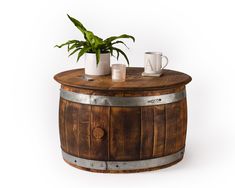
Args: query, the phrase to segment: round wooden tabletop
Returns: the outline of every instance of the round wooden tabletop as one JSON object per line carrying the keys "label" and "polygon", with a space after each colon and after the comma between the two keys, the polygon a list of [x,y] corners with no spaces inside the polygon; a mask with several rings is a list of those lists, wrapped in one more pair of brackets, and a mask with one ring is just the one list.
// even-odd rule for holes
{"label": "round wooden tabletop", "polygon": [[63,72],[59,73],[54,76],[54,79],[58,82],[63,85],[84,89],[99,90],[108,90],[113,91],[117,90],[121,91],[132,90],[148,90],[165,89],[172,88],[180,86],[185,85],[190,82],[192,78],[188,75],[177,71],[169,70],[165,69],[161,77],[144,77],[141,75],[144,69],[139,67],[127,67],[126,76],[126,82],[112,82],[111,75],[104,76],[100,76],[92,77],[93,80],[89,81],[85,78],[84,73],[84,69],[76,69]]}

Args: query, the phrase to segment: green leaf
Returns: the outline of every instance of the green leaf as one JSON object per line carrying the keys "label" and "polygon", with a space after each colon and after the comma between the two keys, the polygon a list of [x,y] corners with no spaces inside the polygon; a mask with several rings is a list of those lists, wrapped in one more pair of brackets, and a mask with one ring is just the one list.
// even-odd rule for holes
{"label": "green leaf", "polygon": [[110,50],[111,56],[115,56],[113,54],[113,49],[111,47]]}
{"label": "green leaf", "polygon": [[[118,54],[118,52],[122,54],[126,60],[128,65],[129,65],[129,61],[126,55],[123,51],[118,48],[113,47],[113,49],[117,51]],[[117,60],[119,56],[120,55],[118,55]]]}
{"label": "green leaf", "polygon": [[117,54],[117,61],[119,59],[119,55],[120,55],[118,50],[117,52],[116,50]]}
{"label": "green leaf", "polygon": [[112,45],[120,43],[124,45],[129,49],[129,47],[122,41],[117,41],[110,44]]}
{"label": "green leaf", "polygon": [[[108,49],[113,57],[115,57],[113,53],[114,49],[114,47],[110,46]],[[119,52],[115,50],[117,54],[117,57],[116,57],[118,61],[119,56]]]}
{"label": "green leaf", "polygon": [[67,49],[68,53],[69,52],[70,44],[68,44]]}
{"label": "green leaf", "polygon": [[85,38],[89,43],[92,47],[95,43],[94,35],[93,32],[89,31],[86,31],[84,32]]}
{"label": "green leaf", "polygon": [[82,48],[78,54],[77,61],[77,63],[82,55],[83,55],[91,49],[90,47],[85,47],[83,48]]}
{"label": "green leaf", "polygon": [[78,41],[76,40],[71,40],[67,41],[67,42],[60,45],[56,45],[53,47],[57,47],[60,48],[66,45],[73,44],[71,43],[76,43]]}
{"label": "green leaf", "polygon": [[71,53],[70,53],[68,57],[69,57],[75,53],[82,48],[78,48],[76,49]]}
{"label": "green leaf", "polygon": [[108,43],[113,41],[117,39],[124,38],[129,38],[133,40],[133,42],[135,42],[135,38],[133,36],[125,34],[118,36],[113,36],[106,39],[105,38],[105,42],[109,42]]}
{"label": "green leaf", "polygon": [[105,44],[103,41],[103,39],[102,39],[97,36],[92,33],[94,32],[89,31],[85,31],[85,38],[88,42],[92,48],[92,49],[95,53],[96,49],[100,48],[99,49],[102,47],[102,45],[106,45]]}
{"label": "green leaf", "polygon": [[70,56],[77,52],[78,52],[77,59],[78,62],[80,58],[80,57],[86,53],[91,52],[96,54],[96,56],[97,66],[100,61],[100,54],[110,52],[113,57],[114,55],[114,50],[117,54],[117,59],[119,59],[120,54],[123,55],[129,66],[129,61],[126,55],[121,49],[114,47],[113,46],[113,45],[118,44],[122,44],[126,46],[129,49],[126,44],[122,41],[116,39],[123,39],[127,38],[128,39],[132,39],[134,43],[135,42],[135,38],[134,37],[130,35],[124,34],[117,36],[112,36],[104,40],[101,38],[97,36],[91,31],[88,30],[82,25],[83,24],[71,16],[67,15],[71,22],[83,33],[85,40],[86,41],[73,40],[67,41],[67,42],[60,45],[58,45],[54,46],[60,48],[67,45],[68,49],[69,52],[73,51],[68,55]]}
{"label": "green leaf", "polygon": [[100,59],[100,49],[97,49],[96,54],[96,62],[98,66]]}
{"label": "green leaf", "polygon": [[68,48],[68,51],[73,50],[71,49],[77,48],[83,46],[87,45],[86,44],[86,42],[84,41],[77,41],[77,42],[73,44],[73,45]]}
{"label": "green leaf", "polygon": [[79,30],[84,34],[86,30],[86,29],[82,24],[82,23],[77,20],[76,19],[72,17],[67,14],[68,17]]}
{"label": "green leaf", "polygon": [[68,45],[68,52],[73,49],[76,48],[77,44],[76,43],[71,46]]}

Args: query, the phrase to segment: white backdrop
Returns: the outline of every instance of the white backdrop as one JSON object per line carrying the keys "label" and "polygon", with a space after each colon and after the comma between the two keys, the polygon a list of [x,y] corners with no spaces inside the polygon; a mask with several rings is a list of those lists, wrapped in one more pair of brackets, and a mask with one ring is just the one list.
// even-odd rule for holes
{"label": "white backdrop", "polygon": [[[134,1],[120,0],[116,1],[106,0],[93,1],[69,0],[40,0],[36,1],[22,0],[9,0],[0,2],[0,58],[1,68],[0,79],[1,87],[0,96],[1,100],[0,115],[0,187],[85,187],[142,187],[146,186],[151,187],[209,187],[234,187],[235,149],[234,135],[235,131],[235,122],[234,113],[235,101],[234,97],[235,45],[234,2],[227,0],[216,0],[212,1],[200,0],[195,1],[187,0],[156,0]],[[67,13],[81,20],[85,26],[103,37],[125,33],[134,35],[137,39],[135,44],[129,43],[130,50],[126,51],[132,66],[143,66],[143,55],[145,51],[162,51],[170,60],[168,68],[185,72],[192,76],[193,80],[187,87],[188,97],[189,117],[186,152],[184,160],[174,166],[158,171],[134,174],[98,174],[81,171],[71,167],[63,162],[61,155],[58,130],[58,116],[59,84],[53,80],[53,76],[58,72],[83,66],[82,61],[76,64],[74,57],[68,59],[66,49],[53,49],[54,45],[70,39],[82,37],[66,16]]]}

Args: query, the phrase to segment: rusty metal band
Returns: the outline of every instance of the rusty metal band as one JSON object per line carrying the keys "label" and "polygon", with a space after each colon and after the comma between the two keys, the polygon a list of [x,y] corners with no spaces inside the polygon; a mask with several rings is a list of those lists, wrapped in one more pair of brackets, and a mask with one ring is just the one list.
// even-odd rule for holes
{"label": "rusty metal band", "polygon": [[114,170],[112,171],[119,170],[136,170],[152,168],[159,167],[178,161],[183,158],[184,152],[184,148],[179,151],[173,154],[168,155],[166,156],[155,158],[145,160],[129,161],[103,161],[91,160],[77,157],[69,154],[63,151],[62,152],[63,157],[65,161],[69,162],[71,164],[81,167],[97,170]]}
{"label": "rusty metal band", "polygon": [[123,106],[121,107],[130,106],[145,106],[158,105],[171,103],[179,101],[186,97],[186,91],[184,90],[180,92],[167,94],[156,96],[150,96],[130,97],[121,97],[107,96],[93,95],[78,93],[68,91],[61,89],[60,92],[60,96],[65,99],[74,102],[84,104],[92,105],[109,106]]}

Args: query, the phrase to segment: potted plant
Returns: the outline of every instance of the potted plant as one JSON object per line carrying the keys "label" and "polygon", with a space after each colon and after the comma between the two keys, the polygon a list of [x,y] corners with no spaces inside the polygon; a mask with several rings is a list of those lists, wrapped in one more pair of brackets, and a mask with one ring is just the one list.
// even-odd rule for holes
{"label": "potted plant", "polygon": [[135,38],[133,36],[125,34],[118,36],[112,36],[104,40],[101,38],[95,35],[84,27],[81,22],[80,22],[74,18],[68,15],[68,17],[73,23],[80,31],[83,35],[85,40],[84,41],[78,40],[70,40],[65,43],[60,45],[56,45],[55,47],[62,48],[60,47],[67,46],[68,48],[68,52],[70,52],[69,56],[74,55],[72,54],[78,53],[77,56],[77,63],[81,56],[85,55],[85,74],[90,75],[105,75],[110,74],[110,55],[114,56],[114,51],[116,54],[116,58],[118,59],[120,54],[123,55],[129,66],[129,61],[125,53],[120,49],[114,46],[116,44],[122,44],[126,46],[127,47],[125,43],[122,41],[117,39],[125,38],[129,38],[133,40],[133,42],[135,42]]}

